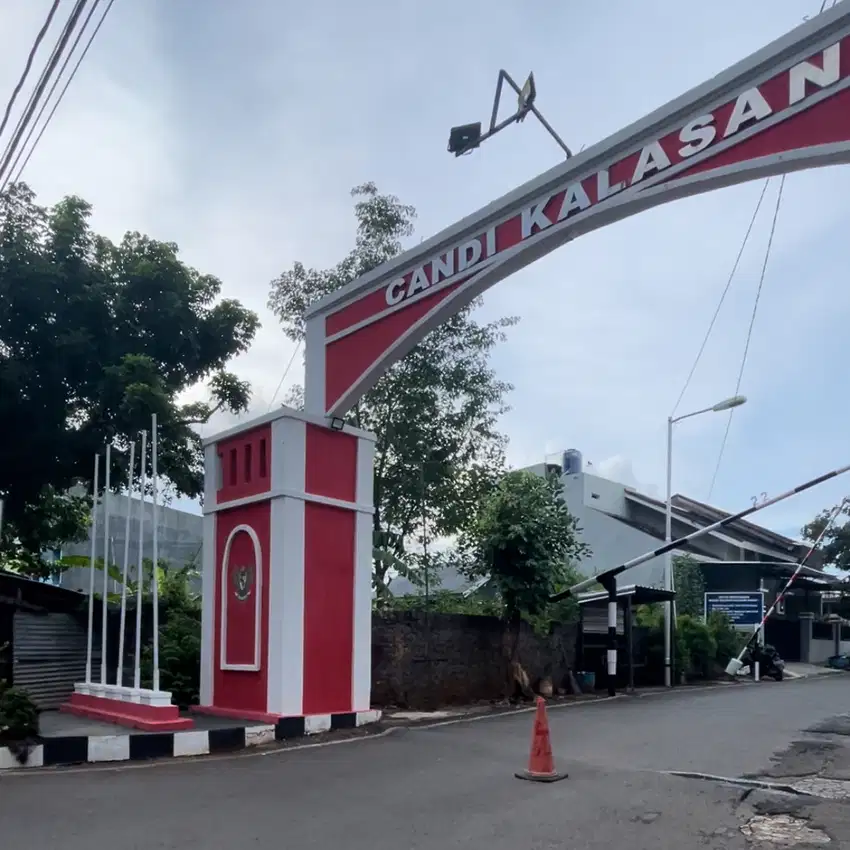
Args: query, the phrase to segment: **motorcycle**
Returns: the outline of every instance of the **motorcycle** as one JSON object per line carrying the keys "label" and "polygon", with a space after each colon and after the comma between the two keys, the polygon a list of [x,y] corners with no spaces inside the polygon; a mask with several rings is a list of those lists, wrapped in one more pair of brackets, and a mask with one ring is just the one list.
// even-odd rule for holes
{"label": "motorcycle", "polygon": [[777,681],[782,681],[784,677],[785,662],[773,646],[767,644],[763,646],[757,645],[748,647],[741,659],[745,668],[749,668],[748,672],[750,676],[755,676],[755,663],[759,664],[760,677],[773,679]]}

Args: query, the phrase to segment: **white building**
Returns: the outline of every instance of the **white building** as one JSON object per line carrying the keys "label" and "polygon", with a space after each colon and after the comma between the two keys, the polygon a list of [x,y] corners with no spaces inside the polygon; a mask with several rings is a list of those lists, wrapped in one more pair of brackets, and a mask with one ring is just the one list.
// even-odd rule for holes
{"label": "white building", "polygon": [[[588,576],[623,563],[656,548],[665,540],[666,503],[624,485],[584,471],[581,453],[573,449],[562,452],[548,462],[528,467],[528,471],[543,475],[548,471],[560,474],[565,501],[580,527],[582,539],[593,551],[579,566],[582,573]],[[719,568],[721,564],[738,565],[737,570],[727,570],[726,590],[736,590],[736,579],[745,572],[739,566],[748,563],[770,566],[796,565],[808,551],[809,546],[746,521],[736,521],[720,530],[711,532],[684,546],[680,552],[690,554],[707,566]],[[726,512],[676,493],[672,498],[672,537],[676,540],[729,516]],[[618,576],[618,585],[662,586],[664,579],[664,557],[649,561]],[[818,568],[822,565],[816,557],[808,560],[809,567]]]}
{"label": "white building", "polygon": [[[200,570],[203,535],[203,519],[201,515],[161,505],[158,509],[158,557],[177,568],[194,563]],[[127,502],[127,495],[109,494],[109,562],[123,568]],[[139,500],[133,498],[129,542],[129,578],[135,581],[139,552]],[[89,592],[89,567],[74,567],[63,572],[56,583],[67,589]],[[153,504],[147,500],[144,504],[144,542],[142,554],[144,558],[152,558],[152,522]],[[86,541],[65,544],[53,556],[82,556],[89,559],[91,551],[91,531]],[[102,501],[97,505],[96,520],[96,556],[102,559],[104,552],[104,510]],[[116,584],[110,591],[120,591],[120,586]]]}
{"label": "white building", "polygon": [[[550,457],[546,462],[527,467],[527,471],[542,475],[553,472],[560,477],[567,506],[578,523],[581,539],[592,551],[577,566],[582,575],[589,576],[618,565],[658,548],[665,536],[665,504],[632,488],[585,471],[581,452],[571,449]],[[765,589],[784,579],[808,551],[809,546],[746,521],[736,521],[720,531],[711,532],[684,546],[680,553],[691,555],[703,563],[709,588],[727,591],[758,589],[763,577]],[[676,493],[672,498],[674,540],[725,518],[726,512]],[[665,558],[652,559],[617,576],[618,586],[638,585],[663,588]],[[821,565],[816,556],[809,559],[801,584],[809,583],[809,590],[822,590],[823,582],[832,580],[818,569]],[[469,581],[447,569],[440,575],[439,588],[461,592],[470,588]],[[390,587],[396,596],[423,592],[403,579],[395,579]]]}

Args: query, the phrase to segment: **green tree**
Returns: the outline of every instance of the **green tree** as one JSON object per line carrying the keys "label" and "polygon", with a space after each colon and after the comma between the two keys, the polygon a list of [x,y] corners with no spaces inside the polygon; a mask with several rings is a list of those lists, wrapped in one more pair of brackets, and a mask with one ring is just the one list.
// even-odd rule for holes
{"label": "green tree", "polygon": [[[410,547],[421,548],[425,529],[429,540],[456,534],[463,529],[481,498],[492,488],[504,469],[505,438],[497,431],[498,417],[507,409],[505,399],[511,385],[497,379],[489,364],[490,353],[517,319],[505,318],[482,324],[472,317],[476,301],[429,334],[415,349],[389,370],[352,410],[347,420],[376,434],[374,539],[376,554],[373,573],[375,589],[380,598],[389,596],[388,581],[395,571],[417,582],[422,574],[411,566]],[[404,240],[413,234],[415,210],[391,195],[382,195],[371,182],[353,189],[357,228],[354,248],[333,268],[316,270],[297,263],[271,283],[269,306],[281,322],[285,334],[293,341],[303,341],[306,306],[401,253]],[[286,402],[300,407],[302,391],[297,387]]]}
{"label": "green tree", "polygon": [[[249,386],[224,370],[231,357],[247,349],[258,326],[257,316],[232,299],[219,300],[221,281],[192,269],[178,258],[178,247],[131,231],[117,245],[90,229],[91,206],[78,197],[68,197],[49,209],[38,205],[28,186],[17,183],[0,196],[0,434],[0,496],[4,501],[3,544],[31,553],[83,535],[89,507],[87,497],[66,495],[76,481],[91,486],[93,456],[110,440],[115,440],[113,480],[122,480],[126,469],[128,441],[150,425],[152,412],[158,414],[160,429],[160,470],[175,492],[196,498],[202,491],[202,452],[195,428],[218,410],[243,411],[249,400]],[[181,404],[183,392],[206,383],[211,401]]]}
{"label": "green tree", "polygon": [[467,571],[471,578],[489,575],[503,603],[505,620],[516,625],[522,617],[537,618],[549,609],[549,597],[574,581],[574,566],[590,551],[580,538],[580,530],[563,499],[560,483],[556,476],[542,477],[526,471],[514,471],[505,475],[483,502],[473,521],[463,534],[461,545],[468,558]]}
{"label": "green tree", "polygon": [[681,555],[673,557],[673,567],[674,583],[676,594],[676,606],[678,615],[685,615],[695,618],[703,618],[704,606],[705,581],[702,569],[698,561],[689,555]]}
{"label": "green tree", "polygon": [[[836,520],[828,529],[824,535],[820,548],[824,565],[845,571],[850,570],[850,522],[846,519],[850,514],[850,503],[844,502]],[[804,540],[813,543],[818,539],[826,526],[836,507],[821,512],[809,523],[802,528],[801,533]]]}

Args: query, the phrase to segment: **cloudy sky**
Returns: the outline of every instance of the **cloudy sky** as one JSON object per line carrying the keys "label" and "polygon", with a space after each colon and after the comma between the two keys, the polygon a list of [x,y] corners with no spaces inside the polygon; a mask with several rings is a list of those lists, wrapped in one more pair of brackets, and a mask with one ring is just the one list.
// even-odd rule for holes
{"label": "cloudy sky", "polygon": [[[24,175],[45,204],[73,191],[95,204],[94,226],[116,240],[129,228],[179,243],[186,261],[223,279],[225,291],[260,313],[264,328],[235,369],[255,387],[254,412],[266,412],[292,350],[265,307],[270,279],[297,260],[316,267],[334,264],[353,244],[350,187],[369,179],[419,209],[418,242],[560,161],[558,147],[533,120],[499,135],[472,156],[456,160],[444,150],[450,125],[487,118],[500,66],[519,78],[534,69],[540,109],[574,149],[594,143],[727,67],[817,12],[820,0],[723,0],[682,5],[667,0],[521,3],[508,0],[372,0],[305,4],[272,0],[116,0],[115,7]],[[659,208],[577,240],[489,291],[481,318],[519,314],[521,322],[493,359],[498,373],[516,386],[504,424],[513,465],[536,463],[548,452],[575,446],[604,473],[655,494],[663,492],[666,424],[730,272],[762,187],[755,183]],[[742,387],[750,402],[736,412],[712,501],[733,511],[759,493],[775,494],[848,460],[846,370],[850,291],[846,284],[850,169],[833,168],[789,176]],[[733,393],[775,202],[773,183],[712,338],[679,412],[707,406]],[[674,489],[706,499],[727,418],[713,413],[681,424],[676,433]],[[50,0],[0,5],[0,90],[10,92]],[[850,489],[844,480],[766,510],[762,522],[792,535],[812,514]],[[301,380],[297,365],[285,383]]]}

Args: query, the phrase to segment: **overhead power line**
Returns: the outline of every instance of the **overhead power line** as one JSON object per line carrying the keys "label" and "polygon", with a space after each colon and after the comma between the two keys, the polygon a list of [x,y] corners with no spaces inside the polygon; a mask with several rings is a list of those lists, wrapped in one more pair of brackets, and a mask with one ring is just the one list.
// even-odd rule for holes
{"label": "overhead power line", "polygon": [[[767,188],[770,184],[771,178],[768,177],[763,186],[757,203],[737,256],[722,293],[698,352],[684,385],[674,405],[670,415],[675,416],[692,380],[710,338],[719,314],[741,261],[745,249],[752,233],[753,227],[758,216]],[[819,13],[824,12],[830,0],[822,0]],[[778,202],[781,202],[782,191],[780,187]],[[717,473],[715,470],[715,478],[712,478],[712,490],[714,487],[714,483]],[[835,6],[837,0],[832,0],[830,7]],[[750,335],[752,332],[752,325],[754,318],[750,322]],[[782,186],[786,185],[784,175],[782,181]],[[747,340],[747,348],[749,348],[749,334]],[[746,361],[746,352],[743,357]],[[740,371],[743,372],[743,363]],[[721,448],[721,457],[724,452]],[[761,285],[759,285],[759,293],[761,290]],[[739,388],[740,386],[740,373],[739,375]],[[730,411],[730,423],[732,415]],[[728,426],[726,432],[728,436]],[[724,437],[724,447],[726,441]],[[720,462],[718,459],[718,467]]]}
{"label": "overhead power line", "polygon": [[[782,175],[778,192],[770,231],[753,308],[746,338],[744,350],[736,384],[735,395],[739,393],[746,364],[754,326],[772,247],[779,213],[781,206],[786,175]],[[708,500],[710,501],[723,458],[734,412],[733,408],[729,414],[715,469],[712,478],[708,496]]]}
{"label": "overhead power line", "polygon": [[9,167],[23,136],[32,120],[33,115],[55,70],[65,50],[78,21],[87,3],[87,0],[77,0],[73,9],[61,32],[59,37],[23,112],[19,119],[11,139],[6,146],[0,166],[1,192],[9,182]]}
{"label": "overhead power line", "polygon": [[10,171],[17,170],[11,182],[16,182],[20,180],[23,172],[52,120],[66,93],[114,4],[115,0],[109,0],[99,20],[94,28],[52,107],[20,165],[18,163],[49,103],[51,98],[97,10],[100,0],[95,0],[50,90],[11,167]]}
{"label": "overhead power line", "polygon": [[25,83],[33,64],[35,56],[54,18],[60,4],[61,0],[54,0],[44,23],[39,31],[29,52],[24,69],[7,103],[0,126],[0,138],[5,130],[9,120],[13,106]]}
{"label": "overhead power line", "polygon": [[272,407],[279,392],[294,362],[295,358],[299,351],[301,346],[301,340],[299,340],[285,368],[280,380],[269,404],[269,411],[271,411]]}
{"label": "overhead power line", "polygon": [[770,177],[765,182],[732,268],[717,306],[693,364],[672,411],[670,416],[675,416],[679,406],[688,388],[703,354],[733,280],[736,274],[745,249],[748,243],[754,225],[770,182]]}

